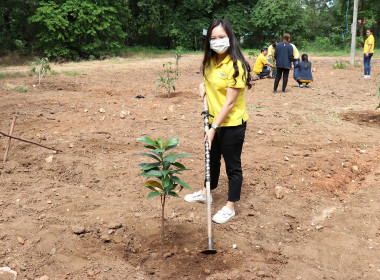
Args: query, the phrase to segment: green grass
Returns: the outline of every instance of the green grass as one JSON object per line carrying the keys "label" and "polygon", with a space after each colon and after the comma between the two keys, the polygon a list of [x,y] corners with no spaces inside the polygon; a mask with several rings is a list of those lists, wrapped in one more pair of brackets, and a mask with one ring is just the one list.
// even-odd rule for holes
{"label": "green grass", "polygon": [[336,63],[332,65],[334,69],[346,69],[346,64],[344,62],[340,61],[341,62],[336,61]]}
{"label": "green grass", "polygon": [[68,76],[76,76],[80,75],[80,73],[75,71],[62,71],[62,73]]}
{"label": "green grass", "polygon": [[26,93],[28,91],[25,87],[21,86],[19,86],[15,89],[19,92],[22,93]]}
{"label": "green grass", "polygon": [[50,70],[49,73],[49,75],[54,76],[59,76],[60,74],[60,73],[54,70]]}
{"label": "green grass", "polygon": [[265,106],[257,105],[259,106],[250,106],[249,105],[248,110],[253,111],[258,111],[260,109],[266,109],[271,107]]}
{"label": "green grass", "polygon": [[30,75],[30,74],[26,72],[22,72],[18,71],[16,72],[1,72],[0,75],[0,79],[5,78],[20,77],[24,77]]}

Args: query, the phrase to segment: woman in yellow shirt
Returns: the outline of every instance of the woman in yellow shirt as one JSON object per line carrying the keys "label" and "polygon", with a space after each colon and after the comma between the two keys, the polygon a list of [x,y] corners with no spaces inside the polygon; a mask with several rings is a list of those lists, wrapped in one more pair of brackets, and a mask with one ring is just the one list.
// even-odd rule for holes
{"label": "woman in yellow shirt", "polygon": [[371,59],[373,55],[374,51],[374,46],[375,40],[373,35],[371,34],[373,33],[372,29],[367,29],[366,33],[367,37],[367,38],[365,41],[363,53],[364,55],[364,76],[361,77],[364,78],[370,78],[371,64],[370,66]]}
{"label": "woman in yellow shirt", "polygon": [[[222,154],[225,163],[229,186],[228,191],[228,199],[226,205],[213,216],[213,221],[217,223],[225,223],[235,215],[235,203],[240,200],[242,182],[243,178],[241,164],[241,156],[248,116],[246,109],[244,92],[246,87],[251,88],[251,83],[250,66],[242,54],[230,23],[224,19],[220,19],[214,21],[209,27],[207,33],[204,56],[201,68],[204,78],[204,82],[200,84],[200,95],[202,102],[207,92],[207,99],[210,115],[209,120],[211,127],[208,131],[204,140],[209,142],[210,152],[210,168],[211,176],[210,180],[211,190],[217,188],[219,178]],[[206,189],[205,186],[199,191],[185,196],[185,201],[190,202],[206,203]]]}

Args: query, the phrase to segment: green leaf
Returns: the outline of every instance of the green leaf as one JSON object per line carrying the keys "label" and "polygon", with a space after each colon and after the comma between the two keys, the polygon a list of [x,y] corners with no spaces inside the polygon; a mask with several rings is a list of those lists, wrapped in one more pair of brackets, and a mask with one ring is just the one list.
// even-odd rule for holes
{"label": "green leaf", "polygon": [[179,195],[175,192],[169,192],[168,195],[175,197],[179,197]]}
{"label": "green leaf", "polygon": [[145,136],[141,137],[136,140],[139,141],[149,145],[156,146],[156,142],[149,137]]}
{"label": "green leaf", "polygon": [[163,147],[163,139],[162,138],[158,138],[156,142],[158,145],[156,146],[160,148],[158,149],[162,149]]}
{"label": "green leaf", "polygon": [[167,189],[170,185],[171,182],[170,177],[166,176],[162,181],[162,185],[164,189]]}
{"label": "green leaf", "polygon": [[166,149],[164,150],[168,150],[166,148],[173,146],[176,147],[178,145],[179,139],[178,137],[174,137],[172,138],[171,138],[166,142],[164,148]]}
{"label": "green leaf", "polygon": [[179,155],[174,154],[170,154],[164,157],[164,161],[167,161],[173,163],[177,160],[176,159],[183,157],[191,156],[188,154],[177,154]]}
{"label": "green leaf", "polygon": [[162,157],[162,154],[166,151],[161,149],[157,149],[151,152],[160,157]]}
{"label": "green leaf", "polygon": [[159,162],[155,162],[157,163],[141,163],[137,165],[141,167],[143,171],[149,170],[155,168],[157,168],[161,163]]}
{"label": "green leaf", "polygon": [[150,170],[146,172],[145,171],[142,173],[140,174],[144,177],[154,177],[161,178],[162,176],[161,171],[157,170]]}
{"label": "green leaf", "polygon": [[176,145],[171,145],[173,146],[169,146],[164,149],[167,151],[176,147],[178,146]]}
{"label": "green leaf", "polygon": [[186,188],[191,190],[191,189],[185,182],[181,181],[178,177],[174,176],[170,179],[173,181]]}
{"label": "green leaf", "polygon": [[[149,153],[138,153],[135,155],[141,155],[150,157],[156,159],[156,160],[161,162],[161,159],[156,156]],[[153,150],[152,152],[154,152]]]}
{"label": "green leaf", "polygon": [[183,170],[187,170],[189,169],[185,169],[187,168],[182,164],[178,162],[174,162],[176,163],[172,163],[172,165]]}
{"label": "green leaf", "polygon": [[161,172],[159,173],[163,176],[161,177],[166,177],[166,176],[173,171],[170,170],[161,170],[157,172]]}
{"label": "green leaf", "polygon": [[148,199],[152,198],[156,196],[160,195],[160,193],[156,191],[157,192],[153,192],[149,193],[148,197],[146,198]]}
{"label": "green leaf", "polygon": [[179,154],[175,156],[178,158],[185,157],[189,157],[192,155],[188,154]]}
{"label": "green leaf", "polygon": [[155,150],[157,147],[149,145],[144,145],[145,148],[146,146],[146,148]]}
{"label": "green leaf", "polygon": [[170,167],[171,163],[167,161],[164,161],[163,165],[164,169],[164,170],[168,170]]}

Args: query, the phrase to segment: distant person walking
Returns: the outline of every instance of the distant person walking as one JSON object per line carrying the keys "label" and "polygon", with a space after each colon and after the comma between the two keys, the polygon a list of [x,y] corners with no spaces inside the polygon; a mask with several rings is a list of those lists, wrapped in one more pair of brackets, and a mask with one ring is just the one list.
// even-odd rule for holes
{"label": "distant person walking", "polygon": [[301,58],[302,58],[302,61],[298,63],[295,67],[295,71],[297,68],[297,73],[294,77],[295,79],[298,83],[300,88],[302,88],[304,87],[303,83],[305,83],[305,87],[308,88],[309,86],[309,82],[310,84],[313,80],[311,69],[311,62],[308,61],[308,56],[307,54],[303,54]]}
{"label": "distant person walking", "polygon": [[[266,48],[262,48],[261,51],[261,53],[257,58],[255,62],[253,72],[257,75],[259,79],[262,79],[269,76],[270,74],[270,70],[268,70],[275,67],[271,64],[270,64],[266,58],[267,53],[267,49]],[[269,69],[265,66],[269,66],[270,68]]]}
{"label": "distant person walking", "polygon": [[[274,57],[276,45],[277,45],[277,41],[276,39],[272,39],[271,41],[271,45],[268,48],[267,55],[267,59],[270,64],[275,65],[275,61]],[[275,78],[276,72],[276,68],[268,66],[267,68],[268,70],[272,70],[272,78]]]}
{"label": "distant person walking", "polygon": [[367,38],[365,41],[363,53],[364,55],[364,75],[360,78],[370,78],[371,66],[370,64],[374,51],[375,40],[373,34],[373,30],[368,28],[366,32]]}
{"label": "distant person walking", "polygon": [[274,93],[277,93],[277,89],[280,81],[283,75],[282,93],[283,92],[284,93],[286,89],[290,69],[292,69],[292,63],[294,58],[293,53],[293,48],[290,43],[290,35],[287,33],[283,35],[283,41],[276,45],[275,54],[274,56],[276,61],[277,72],[274,84]]}

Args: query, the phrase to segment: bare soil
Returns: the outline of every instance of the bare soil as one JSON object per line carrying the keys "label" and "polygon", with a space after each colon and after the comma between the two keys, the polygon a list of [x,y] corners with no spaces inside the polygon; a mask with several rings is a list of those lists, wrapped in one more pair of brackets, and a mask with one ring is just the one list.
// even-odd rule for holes
{"label": "bare soil", "polygon": [[[103,279],[337,279],[380,279],[380,112],[374,110],[379,102],[377,98],[380,78],[380,59],[372,60],[372,79],[360,79],[363,68],[333,69],[332,65],[341,58],[312,57],[314,81],[309,89],[297,87],[297,83],[290,78],[286,94],[273,94],[273,79],[256,80],[252,89],[246,92],[247,109],[250,116],[242,155],[244,178],[241,200],[238,204],[235,217],[227,224],[213,226],[214,246],[218,253],[214,256],[199,253],[207,247],[206,210],[205,205],[185,203],[183,199],[169,198],[165,214],[165,258],[161,259],[161,211],[159,199],[146,200],[147,192],[137,164],[147,160],[135,154],[145,150],[137,138],[143,136],[168,138],[178,136],[180,140],[176,153],[188,153],[193,155],[180,161],[192,170],[183,173],[182,179],[195,190],[200,189],[204,181],[203,104],[198,97],[200,55],[184,55],[180,62],[181,77],[176,82],[176,91],[169,99],[165,92],[156,91],[154,82],[164,63],[175,60],[172,56],[153,59],[124,59],[52,65],[53,70],[61,74],[45,76],[39,86],[35,76],[0,78],[0,131],[8,134],[13,116],[18,115],[13,135],[64,151],[59,153],[12,139],[7,163],[0,162],[0,267],[8,266],[18,272],[18,279],[38,279],[45,275],[52,279],[98,280]],[[218,189],[214,193],[213,214],[223,206],[227,197],[227,177],[222,171]],[[275,186],[283,186],[284,198],[278,199],[275,195]],[[0,136],[1,161],[8,138]],[[7,67],[1,71],[27,71],[28,67]],[[27,93],[17,92],[18,85],[27,88]],[[182,190],[181,197],[191,191]],[[137,94],[146,97],[137,100]],[[126,118],[119,117],[123,110]]]}

